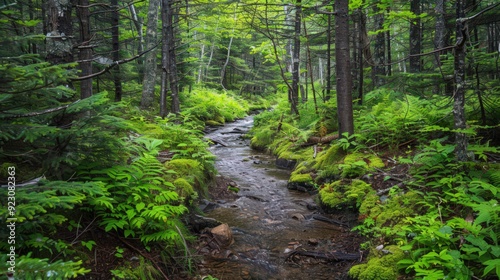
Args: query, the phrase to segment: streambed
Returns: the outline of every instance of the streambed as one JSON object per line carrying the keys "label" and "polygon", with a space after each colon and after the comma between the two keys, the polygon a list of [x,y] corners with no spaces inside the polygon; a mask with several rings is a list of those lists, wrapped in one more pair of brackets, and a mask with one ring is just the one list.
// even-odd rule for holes
{"label": "streambed", "polygon": [[348,269],[356,261],[329,261],[308,257],[290,257],[290,253],[295,251],[336,252],[358,252],[360,238],[347,228],[310,218],[316,214],[314,196],[309,194],[287,189],[287,181],[290,175],[290,170],[279,169],[275,165],[275,156],[251,149],[248,140],[242,137],[253,126],[253,117],[247,117],[219,128],[206,134],[207,138],[214,139],[220,143],[211,147],[212,153],[217,157],[216,167],[220,175],[231,179],[239,186],[238,199],[231,201],[218,200],[216,208],[205,214],[209,217],[228,224],[233,233],[234,243],[226,248],[220,248],[219,254],[206,255],[202,263],[202,274],[216,276],[219,280],[258,279],[346,279]]}

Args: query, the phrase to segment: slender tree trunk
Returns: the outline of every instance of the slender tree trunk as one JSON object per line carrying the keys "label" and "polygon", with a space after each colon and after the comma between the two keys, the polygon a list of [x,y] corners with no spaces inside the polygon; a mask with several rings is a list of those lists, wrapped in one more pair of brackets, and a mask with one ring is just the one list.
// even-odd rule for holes
{"label": "slender tree trunk", "polygon": [[313,70],[312,59],[311,55],[309,39],[306,26],[306,22],[304,20],[303,24],[304,28],[304,34],[306,38],[307,61],[307,66],[308,70],[307,70],[310,76],[311,87],[312,91],[315,109],[316,114],[319,114],[318,109],[316,94],[316,92],[314,82]]}
{"label": "slender tree trunk", "polygon": [[[374,52],[373,57],[374,63],[372,69],[372,78],[374,87],[381,87],[384,83],[384,78],[386,74],[385,67],[385,32],[378,32],[375,39]],[[384,22],[384,12],[380,10],[376,5],[374,8],[375,16],[374,15],[375,26],[375,30],[382,30]]]}
{"label": "slender tree trunk", "polygon": [[[78,5],[78,15],[80,23],[80,33],[81,43],[78,47],[79,51],[79,65],[81,73],[79,74],[83,77],[88,76],[92,74],[92,47],[90,29],[90,21],[89,17],[90,15],[88,7],[89,5],[89,0],[79,0]],[[81,80],[80,87],[80,98],[82,99],[90,97],[93,93],[92,82],[92,78]]]}
{"label": "slender tree trunk", "polygon": [[[445,14],[444,0],[436,0],[435,5],[436,22],[435,25],[434,48],[435,50],[439,50],[443,49],[446,45],[446,23],[444,18]],[[437,51],[435,54],[435,59],[434,63],[435,67],[439,69],[444,79],[446,80],[442,72],[441,68],[442,64],[441,59],[441,55],[444,54],[444,51]],[[441,85],[438,83],[436,83],[434,91],[438,95],[441,91]],[[444,82],[449,83],[448,80]]]}
{"label": "slender tree trunk", "polygon": [[420,11],[420,0],[410,0],[410,10],[418,17],[411,21],[410,26],[410,44],[409,48],[410,54],[410,73],[420,73],[421,65],[421,59],[419,55],[421,52],[421,43],[422,39],[421,34],[421,21],[419,16],[421,12]]}
{"label": "slender tree trunk", "polygon": [[[112,26],[111,30],[112,34],[112,41],[113,61],[120,61],[120,55],[119,32],[119,11],[118,0],[111,0],[112,9],[112,16],[111,20]],[[122,97],[122,89],[120,69],[120,65],[116,65],[113,69],[113,78],[115,89],[115,101],[121,101]]]}
{"label": "slender tree trunk", "polygon": [[336,85],[337,95],[337,109],[339,129],[339,136],[342,137],[343,133],[354,134],[353,114],[352,101],[352,96],[351,92],[352,88],[352,82],[350,64],[349,39],[348,0],[336,0],[335,5],[336,14],[335,21],[336,42],[335,46],[336,66],[336,73],[337,81]]}
{"label": "slender tree trunk", "polygon": [[169,47],[167,34],[168,30],[168,16],[167,12],[168,0],[161,0],[161,11],[162,33],[162,58],[161,67],[162,71],[161,80],[160,103],[160,117],[164,118],[167,114],[167,100],[168,82],[169,72],[168,74],[169,68],[169,60],[168,55],[169,51]]}
{"label": "slender tree trunk", "polygon": [[331,55],[332,35],[332,30],[331,25],[332,25],[331,21],[332,15],[328,13],[327,40],[327,63],[326,68],[327,66],[326,81],[326,92],[323,99],[327,102],[331,97],[331,76],[332,78],[331,71]]}
{"label": "slender tree trunk", "polygon": [[300,45],[301,23],[302,11],[301,0],[296,0],[295,15],[294,38],[294,47],[292,61],[292,67],[293,65],[292,74],[292,82],[291,101],[291,111],[295,114],[299,114],[298,109],[299,95],[300,73]]}
{"label": "slender tree trunk", "polygon": [[148,18],[147,22],[146,31],[145,44],[146,50],[152,50],[145,54],[144,63],[144,74],[142,95],[141,102],[141,109],[147,109],[152,107],[155,97],[155,89],[157,69],[156,47],[157,43],[157,33],[158,15],[158,11],[160,0],[150,0],[149,4],[148,13]]}
{"label": "slender tree trunk", "polygon": [[[455,129],[466,129],[465,103],[465,90],[466,84],[465,73],[466,69],[465,62],[465,54],[466,48],[465,44],[466,38],[465,32],[466,32],[464,23],[465,15],[466,0],[456,0],[456,14],[457,18],[456,23],[456,37],[457,43],[456,43],[454,60],[455,76],[455,87],[453,111]],[[468,139],[465,133],[459,132],[455,132],[455,153],[458,161],[467,161],[468,159],[467,151],[468,143]]]}
{"label": "slender tree trunk", "polygon": [[168,54],[168,69],[169,81],[171,96],[171,112],[175,114],[181,113],[180,112],[179,87],[177,71],[177,61],[175,49],[175,33],[173,20],[174,16],[173,9],[173,0],[166,0],[166,4],[167,6],[162,9],[167,9],[167,33],[162,36],[167,36]]}
{"label": "slender tree trunk", "polygon": [[[138,17],[134,4],[129,4],[129,9],[132,19],[132,21],[134,25],[137,32],[137,42],[138,40],[137,47],[137,52],[141,54],[144,50],[144,39],[142,27],[143,25],[142,20]],[[137,64],[140,65],[139,69],[139,73],[138,77],[139,81],[143,81],[144,77],[143,61],[144,60],[142,57],[137,59]]]}

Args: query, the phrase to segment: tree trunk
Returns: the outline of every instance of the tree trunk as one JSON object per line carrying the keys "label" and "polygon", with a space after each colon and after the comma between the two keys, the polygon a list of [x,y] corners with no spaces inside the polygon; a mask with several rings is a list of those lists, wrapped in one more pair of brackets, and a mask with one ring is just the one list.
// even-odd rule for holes
{"label": "tree trunk", "polygon": [[168,87],[169,69],[169,59],[168,55],[169,51],[168,36],[167,37],[168,27],[168,13],[167,15],[168,0],[161,0],[161,11],[162,33],[162,58],[161,67],[162,71],[161,80],[160,103],[160,117],[164,118],[167,114],[167,99],[166,101]]}
{"label": "tree trunk", "polygon": [[167,10],[167,33],[162,36],[167,36],[168,54],[168,74],[171,96],[171,112],[177,115],[180,111],[179,86],[177,72],[177,61],[175,49],[175,33],[173,21],[174,16],[173,9],[173,5],[172,0],[167,0],[166,2],[167,6],[163,8]]}
{"label": "tree trunk", "polygon": [[326,92],[323,99],[327,102],[331,97],[331,48],[332,40],[331,21],[332,15],[328,13],[327,39],[327,62],[326,69],[327,67],[326,80]]}
{"label": "tree trunk", "polygon": [[[138,17],[134,4],[132,3],[133,4],[129,4],[129,9],[132,19],[134,25],[137,32],[138,41],[137,48],[137,52],[141,54],[144,50],[144,44],[143,31],[142,29],[143,25],[142,20]],[[142,56],[141,58],[137,59],[137,64],[139,65],[138,76],[138,82],[139,82],[143,81],[144,77],[143,58]]]}
{"label": "tree trunk", "polygon": [[[111,22],[112,26],[111,28],[112,38],[112,49],[113,53],[112,57],[115,62],[120,60],[120,55],[119,32],[119,11],[118,0],[111,0],[112,12]],[[121,101],[122,97],[122,88],[120,72],[120,65],[116,65],[113,69],[113,78],[115,89],[115,101]]]}
{"label": "tree trunk", "polygon": [[350,64],[349,39],[348,1],[349,0],[336,0],[335,5],[336,14],[335,21],[336,42],[335,46],[336,60],[336,72],[337,82],[336,86],[337,94],[337,109],[339,129],[339,134],[342,138],[343,133],[354,134],[353,114],[352,101],[352,96],[351,92],[352,88],[352,82]]}
{"label": "tree trunk", "polygon": [[420,73],[421,65],[420,61],[421,61],[419,54],[421,53],[421,41],[422,37],[421,28],[421,21],[419,16],[421,12],[420,11],[420,0],[410,0],[410,11],[418,17],[412,20],[411,19],[410,28],[410,44],[409,48],[410,54],[410,73]]}
{"label": "tree trunk", "polygon": [[315,109],[316,114],[319,114],[317,102],[316,93],[314,82],[313,70],[311,53],[310,48],[309,38],[307,32],[306,24],[304,20],[303,24],[304,28],[304,34],[306,38],[306,42],[307,60],[307,70],[309,74],[310,78],[311,86],[313,97]]}
{"label": "tree trunk", "polygon": [[[80,34],[81,42],[78,47],[79,51],[79,66],[81,71],[80,76],[84,77],[92,74],[92,49],[90,29],[89,10],[88,8],[89,4],[89,0],[79,0],[78,5],[78,13],[80,24]],[[80,84],[80,98],[82,99],[90,97],[93,93],[92,82],[92,78],[87,78],[89,79],[82,80]]]}
{"label": "tree trunk", "polygon": [[160,0],[150,0],[149,4],[148,13],[148,19],[147,21],[145,43],[146,50],[152,50],[145,54],[144,63],[144,74],[142,95],[141,102],[141,109],[147,109],[153,106],[153,104],[155,97],[155,89],[157,69],[156,47],[157,43],[157,33],[158,15],[158,11]]}
{"label": "tree trunk", "polygon": [[73,32],[71,16],[72,12],[72,1],[66,1],[48,0],[46,3],[47,21],[48,33],[46,37],[46,41],[47,61],[53,64],[58,64],[73,62],[73,43],[71,39]]}
{"label": "tree trunk", "polygon": [[[374,63],[372,69],[372,78],[374,87],[379,87],[384,84],[385,68],[385,32],[378,32],[375,39],[374,52],[373,57]],[[379,31],[383,29],[384,19],[384,12],[382,11],[375,4],[374,10],[375,14],[374,18],[375,24],[375,30]]]}
{"label": "tree trunk", "polygon": [[[457,18],[456,23],[456,43],[454,60],[455,78],[455,87],[453,111],[455,129],[466,129],[465,103],[465,89],[466,85],[465,74],[466,69],[465,62],[465,44],[466,38],[465,31],[465,14],[466,0],[456,0],[456,14]],[[455,133],[455,153],[458,161],[467,161],[468,159],[467,151],[468,141],[466,134],[459,131]]]}
{"label": "tree trunk", "polygon": [[292,83],[291,100],[290,98],[291,106],[291,111],[295,114],[299,114],[298,110],[299,94],[300,72],[300,45],[301,23],[302,9],[301,4],[301,0],[296,0],[295,15],[294,38],[294,47],[292,61]]}

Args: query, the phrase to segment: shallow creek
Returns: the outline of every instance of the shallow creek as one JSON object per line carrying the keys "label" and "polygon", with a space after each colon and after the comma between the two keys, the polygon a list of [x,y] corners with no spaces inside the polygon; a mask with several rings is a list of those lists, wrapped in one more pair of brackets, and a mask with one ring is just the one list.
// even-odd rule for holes
{"label": "shallow creek", "polygon": [[291,251],[308,248],[315,251],[326,251],[330,250],[349,251],[357,248],[346,248],[342,240],[352,236],[349,229],[308,218],[315,212],[308,209],[307,205],[314,205],[314,197],[306,193],[290,190],[286,186],[291,171],[276,168],[275,157],[265,153],[253,150],[249,146],[249,141],[241,137],[252,127],[253,121],[252,117],[247,117],[208,133],[205,137],[221,141],[224,145],[213,145],[210,150],[217,156],[216,167],[220,175],[230,178],[235,181],[240,189],[238,200],[230,202],[219,201],[218,208],[209,212],[207,216],[228,224],[232,230],[235,242],[225,250],[227,251],[224,258],[205,257],[203,264],[205,272],[221,280],[252,279],[344,279],[347,267],[351,264],[344,262],[328,262],[305,258],[297,261],[287,257]]}

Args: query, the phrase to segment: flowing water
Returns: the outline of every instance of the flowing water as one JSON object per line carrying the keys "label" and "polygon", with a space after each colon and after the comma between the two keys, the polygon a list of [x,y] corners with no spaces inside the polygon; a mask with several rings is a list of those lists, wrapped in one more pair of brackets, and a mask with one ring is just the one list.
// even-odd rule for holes
{"label": "flowing water", "polygon": [[346,248],[342,239],[350,238],[349,229],[308,218],[314,213],[306,207],[314,204],[314,197],[306,193],[290,190],[286,186],[291,171],[276,168],[274,156],[251,149],[248,140],[242,137],[251,127],[253,123],[252,117],[247,117],[208,133],[205,137],[218,140],[225,145],[213,145],[210,150],[217,156],[216,167],[220,174],[235,181],[240,189],[238,200],[231,202],[221,202],[218,208],[208,213],[207,216],[229,225],[232,230],[235,242],[228,248],[224,258],[215,258],[205,257],[204,263],[205,271],[220,280],[255,279],[344,279],[348,264],[344,262],[327,262],[304,258],[297,261],[286,257],[295,249],[301,249],[308,246],[316,251],[322,251],[334,249],[343,250],[351,250],[355,248]]}

